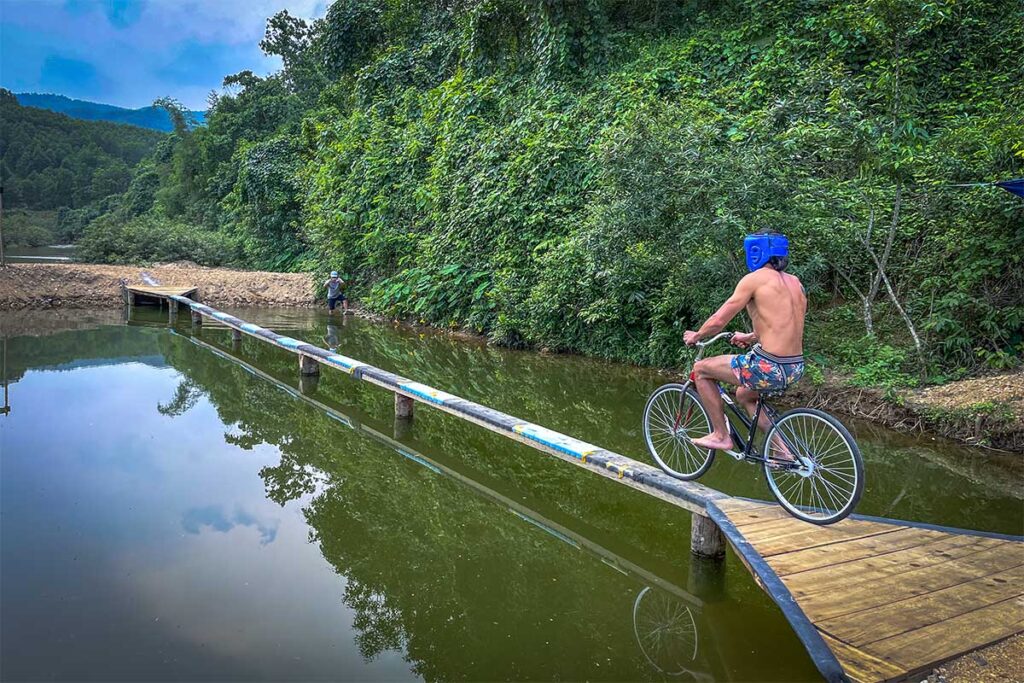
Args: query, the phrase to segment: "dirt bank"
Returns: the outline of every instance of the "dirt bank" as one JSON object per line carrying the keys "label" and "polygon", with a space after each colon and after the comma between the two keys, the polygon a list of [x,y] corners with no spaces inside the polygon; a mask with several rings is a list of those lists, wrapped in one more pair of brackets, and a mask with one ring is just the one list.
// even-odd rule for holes
{"label": "dirt bank", "polygon": [[188,263],[159,264],[150,267],[71,264],[57,264],[17,264],[0,270],[0,309],[36,309],[60,307],[77,308],[114,308],[122,305],[120,281],[124,277],[131,284],[145,284],[140,276],[144,271],[164,285],[197,285],[200,300],[215,306],[308,306],[314,303],[314,291],[310,277],[303,274],[291,274],[203,267]]}
{"label": "dirt bank", "polygon": [[1016,452],[1024,452],[1024,370],[951,382],[945,385],[916,390],[901,390],[894,393],[878,389],[851,386],[840,376],[826,374],[823,382],[817,385],[804,380],[787,393],[786,402],[833,410],[879,423],[900,431],[933,433],[978,445]]}

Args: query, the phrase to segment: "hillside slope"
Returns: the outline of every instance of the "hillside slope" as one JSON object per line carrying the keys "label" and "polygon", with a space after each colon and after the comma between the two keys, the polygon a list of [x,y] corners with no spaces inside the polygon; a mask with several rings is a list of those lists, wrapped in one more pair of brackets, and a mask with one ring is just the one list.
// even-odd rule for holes
{"label": "hillside slope", "polygon": [[[265,79],[246,72],[228,78],[238,89],[217,101],[204,127],[182,137],[161,171],[161,211],[200,234],[228,236],[243,263],[259,267],[343,270],[367,306],[385,314],[480,331],[501,342],[670,366],[683,357],[682,332],[696,327],[728,296],[743,269],[742,236],[767,227],[785,231],[793,244],[792,270],[804,280],[813,300],[807,350],[824,362],[857,369],[856,381],[876,385],[960,376],[981,366],[1011,367],[1024,355],[1024,201],[992,186],[957,186],[1024,176],[1024,94],[1018,51],[1024,39],[1019,3],[979,0],[774,1],[503,0],[445,3],[426,0],[337,0],[312,24],[283,13],[271,19],[262,48],[283,58],[284,70]],[[111,240],[102,247],[116,259],[119,245]]]}
{"label": "hillside slope", "polygon": [[63,207],[80,207],[113,194],[124,193],[128,188],[133,167],[155,150],[158,143],[167,138],[166,134],[151,130],[101,121],[83,121],[42,109],[21,106],[9,92],[0,90],[0,169],[3,178],[5,203],[8,208],[55,209]]}

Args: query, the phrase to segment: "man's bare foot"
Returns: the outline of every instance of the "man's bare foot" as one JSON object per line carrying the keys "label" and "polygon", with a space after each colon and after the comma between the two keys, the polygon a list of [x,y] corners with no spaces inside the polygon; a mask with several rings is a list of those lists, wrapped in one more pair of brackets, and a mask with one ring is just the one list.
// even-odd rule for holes
{"label": "man's bare foot", "polygon": [[723,437],[713,433],[700,438],[691,440],[694,445],[701,449],[720,450],[729,450],[733,449],[733,444],[731,436],[727,435]]}
{"label": "man's bare foot", "polygon": [[775,436],[772,440],[769,458],[776,461],[784,463],[791,463],[796,461],[796,458],[784,442],[779,436]]}

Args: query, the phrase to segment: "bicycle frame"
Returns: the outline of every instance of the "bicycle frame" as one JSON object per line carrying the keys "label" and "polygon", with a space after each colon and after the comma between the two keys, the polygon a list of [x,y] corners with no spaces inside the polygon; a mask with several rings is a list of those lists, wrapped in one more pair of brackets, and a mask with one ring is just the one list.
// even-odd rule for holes
{"label": "bicycle frame", "polygon": [[[739,460],[745,460],[755,462],[771,462],[787,469],[797,469],[808,466],[806,460],[785,434],[778,433],[796,459],[792,464],[769,458],[755,449],[754,442],[761,413],[765,412],[772,425],[776,426],[775,411],[766,402],[763,394],[759,394],[753,417],[749,417],[744,410],[740,409],[725,388],[719,383],[718,388],[724,404],[732,413],[749,430],[745,440],[726,415],[730,436],[740,446],[738,451],[728,450],[724,451]],[[705,347],[723,338],[730,342],[734,333],[727,332],[719,334],[704,342],[697,342],[698,352],[693,364],[703,358]],[[681,414],[682,403],[686,394],[685,389],[696,381],[695,375],[692,370],[684,385],[684,389],[680,394],[680,408],[676,416]]]}

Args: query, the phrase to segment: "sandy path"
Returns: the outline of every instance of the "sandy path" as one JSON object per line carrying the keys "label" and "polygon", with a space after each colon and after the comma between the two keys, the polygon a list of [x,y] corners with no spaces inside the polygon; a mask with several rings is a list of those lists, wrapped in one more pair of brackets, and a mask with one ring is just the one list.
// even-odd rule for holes
{"label": "sandy path", "polygon": [[164,285],[197,285],[200,300],[215,306],[306,306],[314,304],[314,293],[311,278],[304,274],[277,273],[200,267],[189,263],[174,263],[148,267],[77,264],[28,264],[10,265],[0,271],[0,309],[114,307],[122,305],[120,281],[124,277],[131,284],[144,284],[140,274],[146,272]]}

